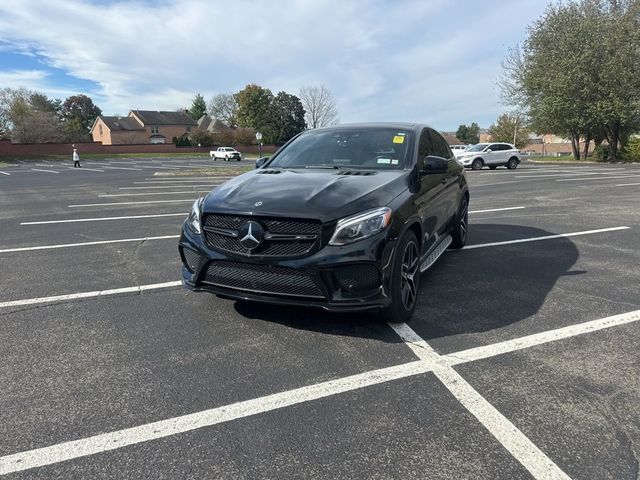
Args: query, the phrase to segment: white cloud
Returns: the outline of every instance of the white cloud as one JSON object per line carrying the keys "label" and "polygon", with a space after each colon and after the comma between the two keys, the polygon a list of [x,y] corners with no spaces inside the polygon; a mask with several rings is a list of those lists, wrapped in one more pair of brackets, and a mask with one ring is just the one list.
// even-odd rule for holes
{"label": "white cloud", "polygon": [[[271,88],[296,93],[302,85],[323,83],[331,89],[338,100],[341,120],[416,120],[433,118],[435,127],[450,128],[478,110],[493,117],[499,109],[496,91],[489,91],[495,78],[459,77],[459,72],[475,58],[483,75],[493,75],[499,71],[499,57],[490,57],[492,69],[482,64],[482,52],[501,40],[497,35],[507,35],[514,22],[507,17],[523,5],[514,7],[468,6],[468,10],[478,9],[481,24],[504,25],[500,28],[479,30],[460,27],[455,18],[460,3],[447,4],[443,1],[401,0],[390,2],[379,0],[306,0],[261,2],[238,0],[231,2],[195,0],[155,2],[119,2],[106,5],[79,0],[6,0],[0,3],[0,37],[19,51],[31,53],[72,76],[97,83],[98,102],[106,113],[123,113],[132,108],[171,109],[189,105],[195,93],[200,92],[207,98],[218,92],[235,91],[252,82]],[[45,78],[31,79],[31,85],[48,85]],[[525,0],[529,10],[536,10],[533,0]]]}

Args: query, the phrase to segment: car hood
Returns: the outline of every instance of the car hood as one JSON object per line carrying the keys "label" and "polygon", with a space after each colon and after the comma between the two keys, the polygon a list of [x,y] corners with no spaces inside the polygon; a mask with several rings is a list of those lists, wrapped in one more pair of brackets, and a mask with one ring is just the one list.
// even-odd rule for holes
{"label": "car hood", "polygon": [[334,170],[285,170],[257,169],[234,178],[211,192],[206,196],[202,210],[207,213],[233,213],[246,215],[275,216],[285,216],[320,219],[323,223],[373,208],[384,206],[408,188],[408,171],[373,172],[364,176],[361,171],[350,174]]}

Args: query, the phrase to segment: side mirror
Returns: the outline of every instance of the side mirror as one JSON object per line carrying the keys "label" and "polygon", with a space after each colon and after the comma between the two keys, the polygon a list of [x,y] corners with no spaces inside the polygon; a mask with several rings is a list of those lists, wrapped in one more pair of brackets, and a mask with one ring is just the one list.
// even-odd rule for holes
{"label": "side mirror", "polygon": [[255,164],[255,168],[257,169],[262,167],[270,158],[271,157],[262,157],[258,159],[257,159]]}
{"label": "side mirror", "polygon": [[422,163],[421,174],[423,175],[436,174],[440,174],[448,172],[448,160],[444,158],[436,156],[428,156],[424,158]]}

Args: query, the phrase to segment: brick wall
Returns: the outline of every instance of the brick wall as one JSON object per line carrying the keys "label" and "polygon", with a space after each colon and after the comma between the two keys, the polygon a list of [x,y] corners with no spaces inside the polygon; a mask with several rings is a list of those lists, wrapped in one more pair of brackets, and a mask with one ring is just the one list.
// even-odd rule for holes
{"label": "brick wall", "polygon": [[[153,144],[134,144],[112,145],[104,145],[98,142],[92,143],[76,143],[75,145],[80,155],[84,153],[115,154],[140,153],[197,153],[208,154],[209,150],[215,147],[177,147],[172,143],[152,145]],[[71,155],[73,150],[73,144],[69,143],[25,144],[14,144],[9,140],[0,140],[0,156],[23,156],[46,155]],[[241,146],[237,149],[244,153],[258,153],[258,146]],[[262,149],[263,154],[268,154],[274,152],[277,147],[264,145]]]}

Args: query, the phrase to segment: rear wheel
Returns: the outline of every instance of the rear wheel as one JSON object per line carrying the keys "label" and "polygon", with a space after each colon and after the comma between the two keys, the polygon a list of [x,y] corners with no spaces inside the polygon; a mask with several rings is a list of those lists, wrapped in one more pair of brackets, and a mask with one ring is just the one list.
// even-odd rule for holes
{"label": "rear wheel", "polygon": [[392,303],[381,312],[385,320],[391,322],[405,322],[409,320],[415,308],[419,291],[420,271],[420,251],[418,242],[414,233],[409,230],[403,236],[399,244],[392,271],[392,277],[390,291]]}
{"label": "rear wheel", "polygon": [[518,165],[518,161],[516,157],[513,157],[509,159],[507,163],[507,168],[510,169],[516,169]]}
{"label": "rear wheel", "polygon": [[455,249],[459,249],[465,246],[468,232],[468,199],[465,194],[461,202],[457,213],[452,223],[452,227],[451,231],[452,241],[450,248]]}
{"label": "rear wheel", "polygon": [[483,160],[478,158],[473,161],[471,166],[472,170],[481,170],[484,165],[484,164]]}

